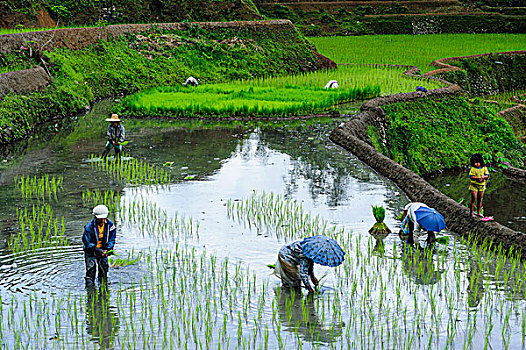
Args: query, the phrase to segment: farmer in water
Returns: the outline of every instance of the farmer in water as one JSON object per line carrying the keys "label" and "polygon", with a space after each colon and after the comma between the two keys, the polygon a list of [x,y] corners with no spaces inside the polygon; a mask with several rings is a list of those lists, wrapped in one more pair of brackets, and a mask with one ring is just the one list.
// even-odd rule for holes
{"label": "farmer in water", "polygon": [[122,152],[122,144],[125,140],[125,131],[124,127],[120,124],[121,120],[117,114],[112,114],[111,118],[104,119],[110,123],[107,130],[107,142],[102,157],[105,158],[111,150],[113,148],[115,152],[116,159],[120,158],[121,150]]}
{"label": "farmer in water", "polygon": [[419,230],[422,228],[427,231],[427,243],[430,244],[435,241],[435,232],[439,232],[446,227],[446,225],[443,216],[434,209],[427,206],[426,204],[418,202],[411,202],[405,206],[402,217],[401,232],[406,235],[408,235],[408,244],[414,244],[414,238],[413,234],[415,230]]}
{"label": "farmer in water", "polygon": [[[274,274],[281,278],[284,287],[299,289],[302,283],[310,293],[314,293],[319,281],[314,275],[313,266],[316,263],[326,266],[337,266],[343,262],[345,253],[335,240],[319,235],[312,237],[308,237],[303,240],[290,243],[282,247],[279,252]],[[310,285],[309,276],[314,286],[314,288]]]}
{"label": "farmer in water", "polygon": [[112,250],[115,244],[116,234],[116,228],[112,221],[107,218],[109,211],[105,205],[98,205],[93,210],[94,217],[89,223],[85,225],[82,239],[86,268],[86,284],[94,284],[97,266],[98,268],[98,275],[99,283],[106,279],[109,267],[108,260],[108,251]]}

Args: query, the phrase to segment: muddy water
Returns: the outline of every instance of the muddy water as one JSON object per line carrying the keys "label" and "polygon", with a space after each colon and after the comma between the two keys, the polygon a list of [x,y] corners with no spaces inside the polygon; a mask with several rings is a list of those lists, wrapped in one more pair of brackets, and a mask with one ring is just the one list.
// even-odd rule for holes
{"label": "muddy water", "polygon": [[[478,348],[489,342],[495,349],[505,345],[519,348],[524,302],[523,288],[503,277],[491,259],[475,265],[474,253],[451,233],[443,232],[451,243],[411,254],[395,233],[380,241],[373,240],[366,231],[374,224],[370,205],[386,206],[386,223],[395,232],[399,223],[396,218],[408,201],[398,188],[328,140],[328,133],[342,121],[335,119],[285,123],[215,126],[169,124],[165,122],[127,122],[128,155],[170,171],[172,184],[160,187],[128,186],[92,166],[88,155],[102,151],[104,136],[64,142],[73,128],[58,137],[27,149],[8,162],[1,175],[0,292],[3,316],[8,317],[15,333],[0,325],[2,343],[13,349],[36,336],[42,337],[44,347],[74,348],[182,348],[183,342],[190,348],[370,348],[443,347],[464,348],[466,343]],[[289,297],[266,265],[274,263],[279,248],[291,239],[280,237],[269,227],[257,228],[227,215],[227,204],[270,193],[294,200],[307,212],[326,221],[328,226],[341,230],[341,242],[347,253],[347,260],[337,269],[315,266],[315,274],[323,277],[321,294],[315,298]],[[135,201],[164,212],[168,219],[183,218],[193,227],[198,226],[198,234],[165,237],[148,224],[165,220],[142,218],[120,211],[109,214],[119,228],[116,248],[120,256],[141,257],[138,264],[110,269],[109,290],[86,289],[84,285],[84,264],[81,246],[82,226],[91,219],[90,208],[82,204],[82,193],[87,189],[110,189],[121,194],[121,206]],[[62,176],[65,182],[57,200],[45,200],[53,207],[56,216],[65,218],[69,246],[45,249],[13,255],[7,247],[8,238],[18,230],[16,208],[39,203],[21,199],[12,182],[14,176],[44,174]],[[107,116],[108,106],[100,105],[80,123]],[[229,272],[236,286],[213,285]],[[203,306],[211,320],[197,327]],[[483,331],[471,333],[474,328],[484,329],[490,325],[490,337]],[[499,339],[500,334],[514,334],[512,341]],[[205,268],[195,270],[185,265],[189,261]],[[516,281],[520,281],[522,269],[513,268]],[[512,315],[511,325],[503,323],[509,309]],[[172,288],[169,281],[180,281],[179,288]],[[488,310],[495,310],[495,316],[488,316]],[[208,331],[214,334],[209,342]],[[498,315],[500,321],[492,325]]]}

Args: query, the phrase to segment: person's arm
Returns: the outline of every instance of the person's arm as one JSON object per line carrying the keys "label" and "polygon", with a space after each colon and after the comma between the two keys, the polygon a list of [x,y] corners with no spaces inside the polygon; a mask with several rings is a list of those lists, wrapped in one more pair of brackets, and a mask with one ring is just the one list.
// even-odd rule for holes
{"label": "person's arm", "polygon": [[309,292],[309,293],[313,293],[315,292],[309,282],[309,274],[310,276],[309,270],[309,266],[311,266],[311,264],[307,258],[303,258],[301,259],[300,260],[300,265],[299,270],[301,279]]}
{"label": "person's arm", "polygon": [[313,270],[314,264],[312,263],[310,263],[309,270],[309,275],[313,284],[314,284],[315,288],[318,286],[319,282],[317,278],[315,277],[314,272],[314,268]]}
{"label": "person's arm", "polygon": [[106,246],[106,250],[109,251],[113,249],[115,244],[116,236],[116,227],[112,222],[109,227],[108,238],[108,240]]}
{"label": "person's arm", "polygon": [[107,133],[106,133],[108,141],[112,142],[110,141],[112,141],[112,137],[111,133],[112,135],[111,131],[112,125],[110,124],[107,129]]}

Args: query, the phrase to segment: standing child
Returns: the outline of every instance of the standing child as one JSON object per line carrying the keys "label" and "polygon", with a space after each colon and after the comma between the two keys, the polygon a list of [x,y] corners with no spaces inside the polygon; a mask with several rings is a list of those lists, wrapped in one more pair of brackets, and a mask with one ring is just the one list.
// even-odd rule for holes
{"label": "standing child", "polygon": [[[471,168],[469,173],[470,183],[469,189],[471,193],[470,212],[471,216],[483,217],[482,212],[482,201],[485,189],[486,189],[486,182],[489,177],[488,169],[484,166],[484,162],[481,154],[476,153],[472,155],[470,160]],[[477,212],[474,212],[474,205],[477,201]]]}

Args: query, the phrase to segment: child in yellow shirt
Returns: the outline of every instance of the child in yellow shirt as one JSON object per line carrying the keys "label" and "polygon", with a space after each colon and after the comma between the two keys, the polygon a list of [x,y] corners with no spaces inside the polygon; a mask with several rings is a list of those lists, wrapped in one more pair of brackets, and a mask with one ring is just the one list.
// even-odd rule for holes
{"label": "child in yellow shirt", "polygon": [[[486,182],[489,177],[488,169],[484,166],[484,162],[481,154],[476,153],[471,156],[470,162],[472,166],[469,173],[470,183],[469,189],[471,193],[470,212],[471,216],[483,217],[482,212],[482,201],[485,189],[486,189]],[[474,205],[477,201],[477,211],[478,212],[474,213]]]}

